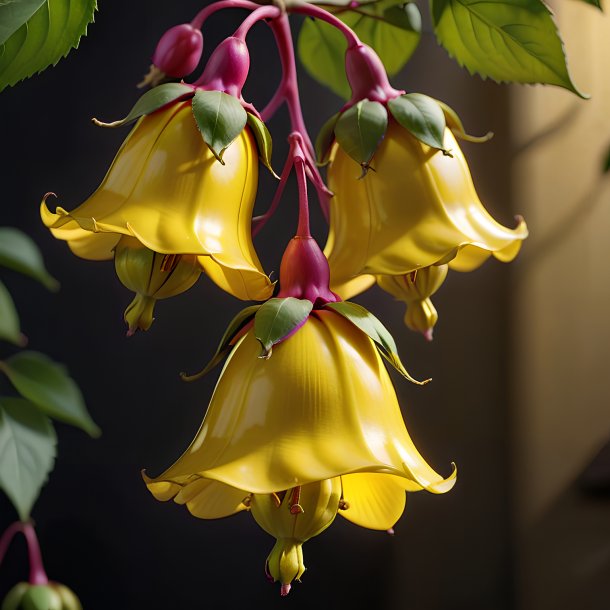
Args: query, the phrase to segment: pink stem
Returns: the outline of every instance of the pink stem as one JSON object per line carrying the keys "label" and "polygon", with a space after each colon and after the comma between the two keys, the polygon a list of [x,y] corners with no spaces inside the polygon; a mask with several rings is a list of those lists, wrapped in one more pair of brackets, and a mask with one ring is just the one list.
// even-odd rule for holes
{"label": "pink stem", "polygon": [[346,39],[348,44],[348,48],[358,47],[362,44],[360,40],[353,30],[342,21],[326,10],[320,7],[305,2],[304,4],[288,8],[288,10],[293,13],[302,14],[319,19],[328,23],[340,31]]}
{"label": "pink stem", "polygon": [[302,139],[299,133],[293,133],[288,137],[294,142],[293,151],[294,166],[297,180],[299,204],[299,213],[296,237],[307,238],[311,238],[308,200],[307,189],[307,181],[305,165],[305,157],[300,145]]}
{"label": "pink stem", "polygon": [[30,522],[24,523],[20,522],[16,522],[7,528],[0,538],[0,564],[2,563],[13,537],[20,532],[24,535],[27,544],[30,568],[29,583],[33,585],[46,585],[49,581],[43,565],[41,552],[37,536],[33,526]]}
{"label": "pink stem", "polygon": [[289,113],[292,131],[301,134],[305,148],[304,152],[307,169],[312,173],[313,177],[312,181],[316,189],[322,210],[327,221],[329,217],[329,198],[331,194],[325,186],[315,162],[315,152],[304,121],[298,90],[298,86],[295,57],[290,25],[286,14],[283,14],[269,23],[273,32],[278,46],[282,67],[283,74],[282,83],[270,102],[261,114],[264,120],[268,120],[282,103],[286,102]]}
{"label": "pink stem", "polygon": [[200,29],[208,18],[217,11],[229,8],[239,8],[253,11],[260,8],[260,4],[258,4],[249,0],[222,0],[218,2],[215,2],[203,8],[194,18],[191,22],[191,25],[195,28]]}
{"label": "pink stem", "polygon": [[259,21],[266,19],[274,19],[280,16],[281,12],[279,8],[275,6],[262,6],[250,13],[235,32],[233,37],[244,40],[251,28]]}

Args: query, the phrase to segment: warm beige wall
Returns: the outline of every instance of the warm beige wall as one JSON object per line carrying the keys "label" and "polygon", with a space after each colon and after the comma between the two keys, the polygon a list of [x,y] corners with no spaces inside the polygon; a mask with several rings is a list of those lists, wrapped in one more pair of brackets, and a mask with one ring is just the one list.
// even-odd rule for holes
{"label": "warm beige wall", "polygon": [[531,235],[515,266],[515,313],[514,426],[515,492],[518,523],[523,529],[539,520],[597,450],[610,436],[610,175],[603,178],[599,167],[610,144],[610,19],[584,3],[563,1],[553,3],[568,54],[570,70],[577,85],[593,97],[585,102],[567,92],[551,87],[512,87],[512,120],[515,129],[514,186],[514,209],[526,216]]}

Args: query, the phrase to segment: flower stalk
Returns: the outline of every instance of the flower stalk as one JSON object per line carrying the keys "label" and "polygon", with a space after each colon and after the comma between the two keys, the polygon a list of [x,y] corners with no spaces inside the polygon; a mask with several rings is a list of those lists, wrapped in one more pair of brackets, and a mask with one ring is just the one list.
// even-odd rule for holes
{"label": "flower stalk", "polygon": [[1,564],[14,537],[18,533],[22,533],[25,537],[28,550],[29,568],[29,583],[32,585],[47,585],[49,581],[43,564],[41,550],[35,530],[31,522],[21,522],[17,521],[7,528],[0,538],[0,564]]}

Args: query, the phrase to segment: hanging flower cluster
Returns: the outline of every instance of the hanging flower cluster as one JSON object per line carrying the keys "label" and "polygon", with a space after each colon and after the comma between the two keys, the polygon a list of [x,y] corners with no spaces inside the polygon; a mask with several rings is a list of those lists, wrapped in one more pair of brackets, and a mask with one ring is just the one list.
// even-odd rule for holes
{"label": "hanging flower cluster", "polygon": [[[394,90],[377,55],[335,16],[311,4],[296,4],[287,10],[323,20],[338,28],[347,40],[346,72],[353,96],[326,124],[313,148],[301,114],[291,33],[286,10],[245,0],[225,0],[205,8],[191,23],[173,27],[160,39],[145,84],[157,85],[142,96],[125,119],[104,125],[119,126],[137,120],[97,192],[71,212],[42,203],[42,219],[55,237],[66,241],[73,252],[86,259],[114,259],[118,278],[137,295],[124,312],[129,334],[152,326],[154,301],[186,292],[204,273],[219,287],[239,299],[263,301],[245,308],[231,321],[212,360],[195,379],[227,358],[198,433],[181,457],[159,476],[143,478],[156,499],[184,504],[195,517],[212,520],[246,510],[276,541],[265,563],[268,579],[279,582],[284,596],[305,571],[302,544],[329,527],[337,514],[365,528],[389,531],[405,509],[406,493],[423,490],[441,495],[455,485],[455,467],[440,475],[419,453],[408,434],[386,366],[391,365],[410,381],[420,384],[404,368],[391,335],[374,315],[348,299],[375,283],[407,304],[406,325],[430,339],[438,315],[430,299],[443,283],[449,269],[471,271],[491,256],[503,261],[513,260],[528,232],[522,220],[512,230],[497,223],[484,208],[475,191],[468,167],[453,134],[466,137],[453,111],[430,97]],[[283,67],[283,79],[270,104],[260,113],[240,94],[249,71],[248,30],[265,19],[274,33]],[[252,242],[275,210],[291,173],[298,181],[299,223],[283,254],[277,287],[264,273]],[[271,138],[264,122],[285,102],[291,118],[290,149],[274,200],[265,214],[252,220],[258,175],[258,158],[270,169]],[[203,45],[200,29],[207,16],[225,6],[251,11],[237,31],[214,50],[201,77],[192,83],[161,83],[166,76],[184,78],[197,66]],[[313,185],[330,224],[324,252],[310,234],[308,183]],[[328,189],[315,162],[328,165]]]}

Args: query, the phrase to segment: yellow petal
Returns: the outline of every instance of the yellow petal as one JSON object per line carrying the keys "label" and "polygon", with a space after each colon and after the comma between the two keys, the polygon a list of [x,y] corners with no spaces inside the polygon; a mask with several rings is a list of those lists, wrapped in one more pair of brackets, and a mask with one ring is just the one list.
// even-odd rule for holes
{"label": "yellow petal", "polygon": [[[250,227],[258,177],[258,159],[257,148],[249,129],[245,128],[224,153],[224,165],[219,163],[203,141],[192,114],[191,105],[188,101],[176,104],[141,119],[123,144],[102,184],[88,200],[71,212],[58,208],[55,213],[50,212],[44,201],[41,207],[43,221],[57,238],[66,240],[77,255],[97,260],[112,258],[113,249],[122,235],[132,236],[153,251],[165,254],[188,254],[213,256],[215,264],[222,269],[211,274],[212,278],[220,277],[219,284],[229,292],[235,284],[247,284],[236,289],[241,298],[269,298],[274,287],[262,270],[251,240]],[[243,280],[222,281],[222,274],[230,276],[239,275]]]}
{"label": "yellow petal", "polygon": [[153,481],[183,484],[194,475],[223,482],[234,487],[261,494],[289,489],[295,486],[357,472],[389,473],[404,478],[409,488],[435,490],[452,487],[453,480],[445,480],[428,465],[413,444],[405,427],[392,383],[376,348],[368,337],[340,315],[324,310],[311,315],[303,327],[287,340],[276,346],[270,359],[259,359],[260,345],[251,331],[241,338],[226,363],[199,432],[189,448],[175,464]]}
{"label": "yellow petal", "polygon": [[404,510],[406,502],[406,495],[404,485],[398,477],[390,475],[360,473],[342,476],[343,498],[350,506],[345,510],[338,511],[340,515],[359,526],[377,530],[388,530],[397,522]]}
{"label": "yellow petal", "polygon": [[495,221],[484,208],[475,191],[467,164],[450,130],[445,130],[445,144],[454,156],[448,157],[424,144],[391,120],[387,133],[372,162],[373,170],[360,180],[361,167],[337,146],[328,174],[329,187],[335,194],[331,201],[331,217],[329,239],[325,249],[331,269],[331,288],[340,292],[345,284],[360,274],[376,274],[399,275],[427,266],[452,261],[452,268],[468,271],[476,267],[492,254],[501,261],[509,261],[516,256],[521,242],[527,235],[527,228],[522,220],[515,229],[506,228]]}

